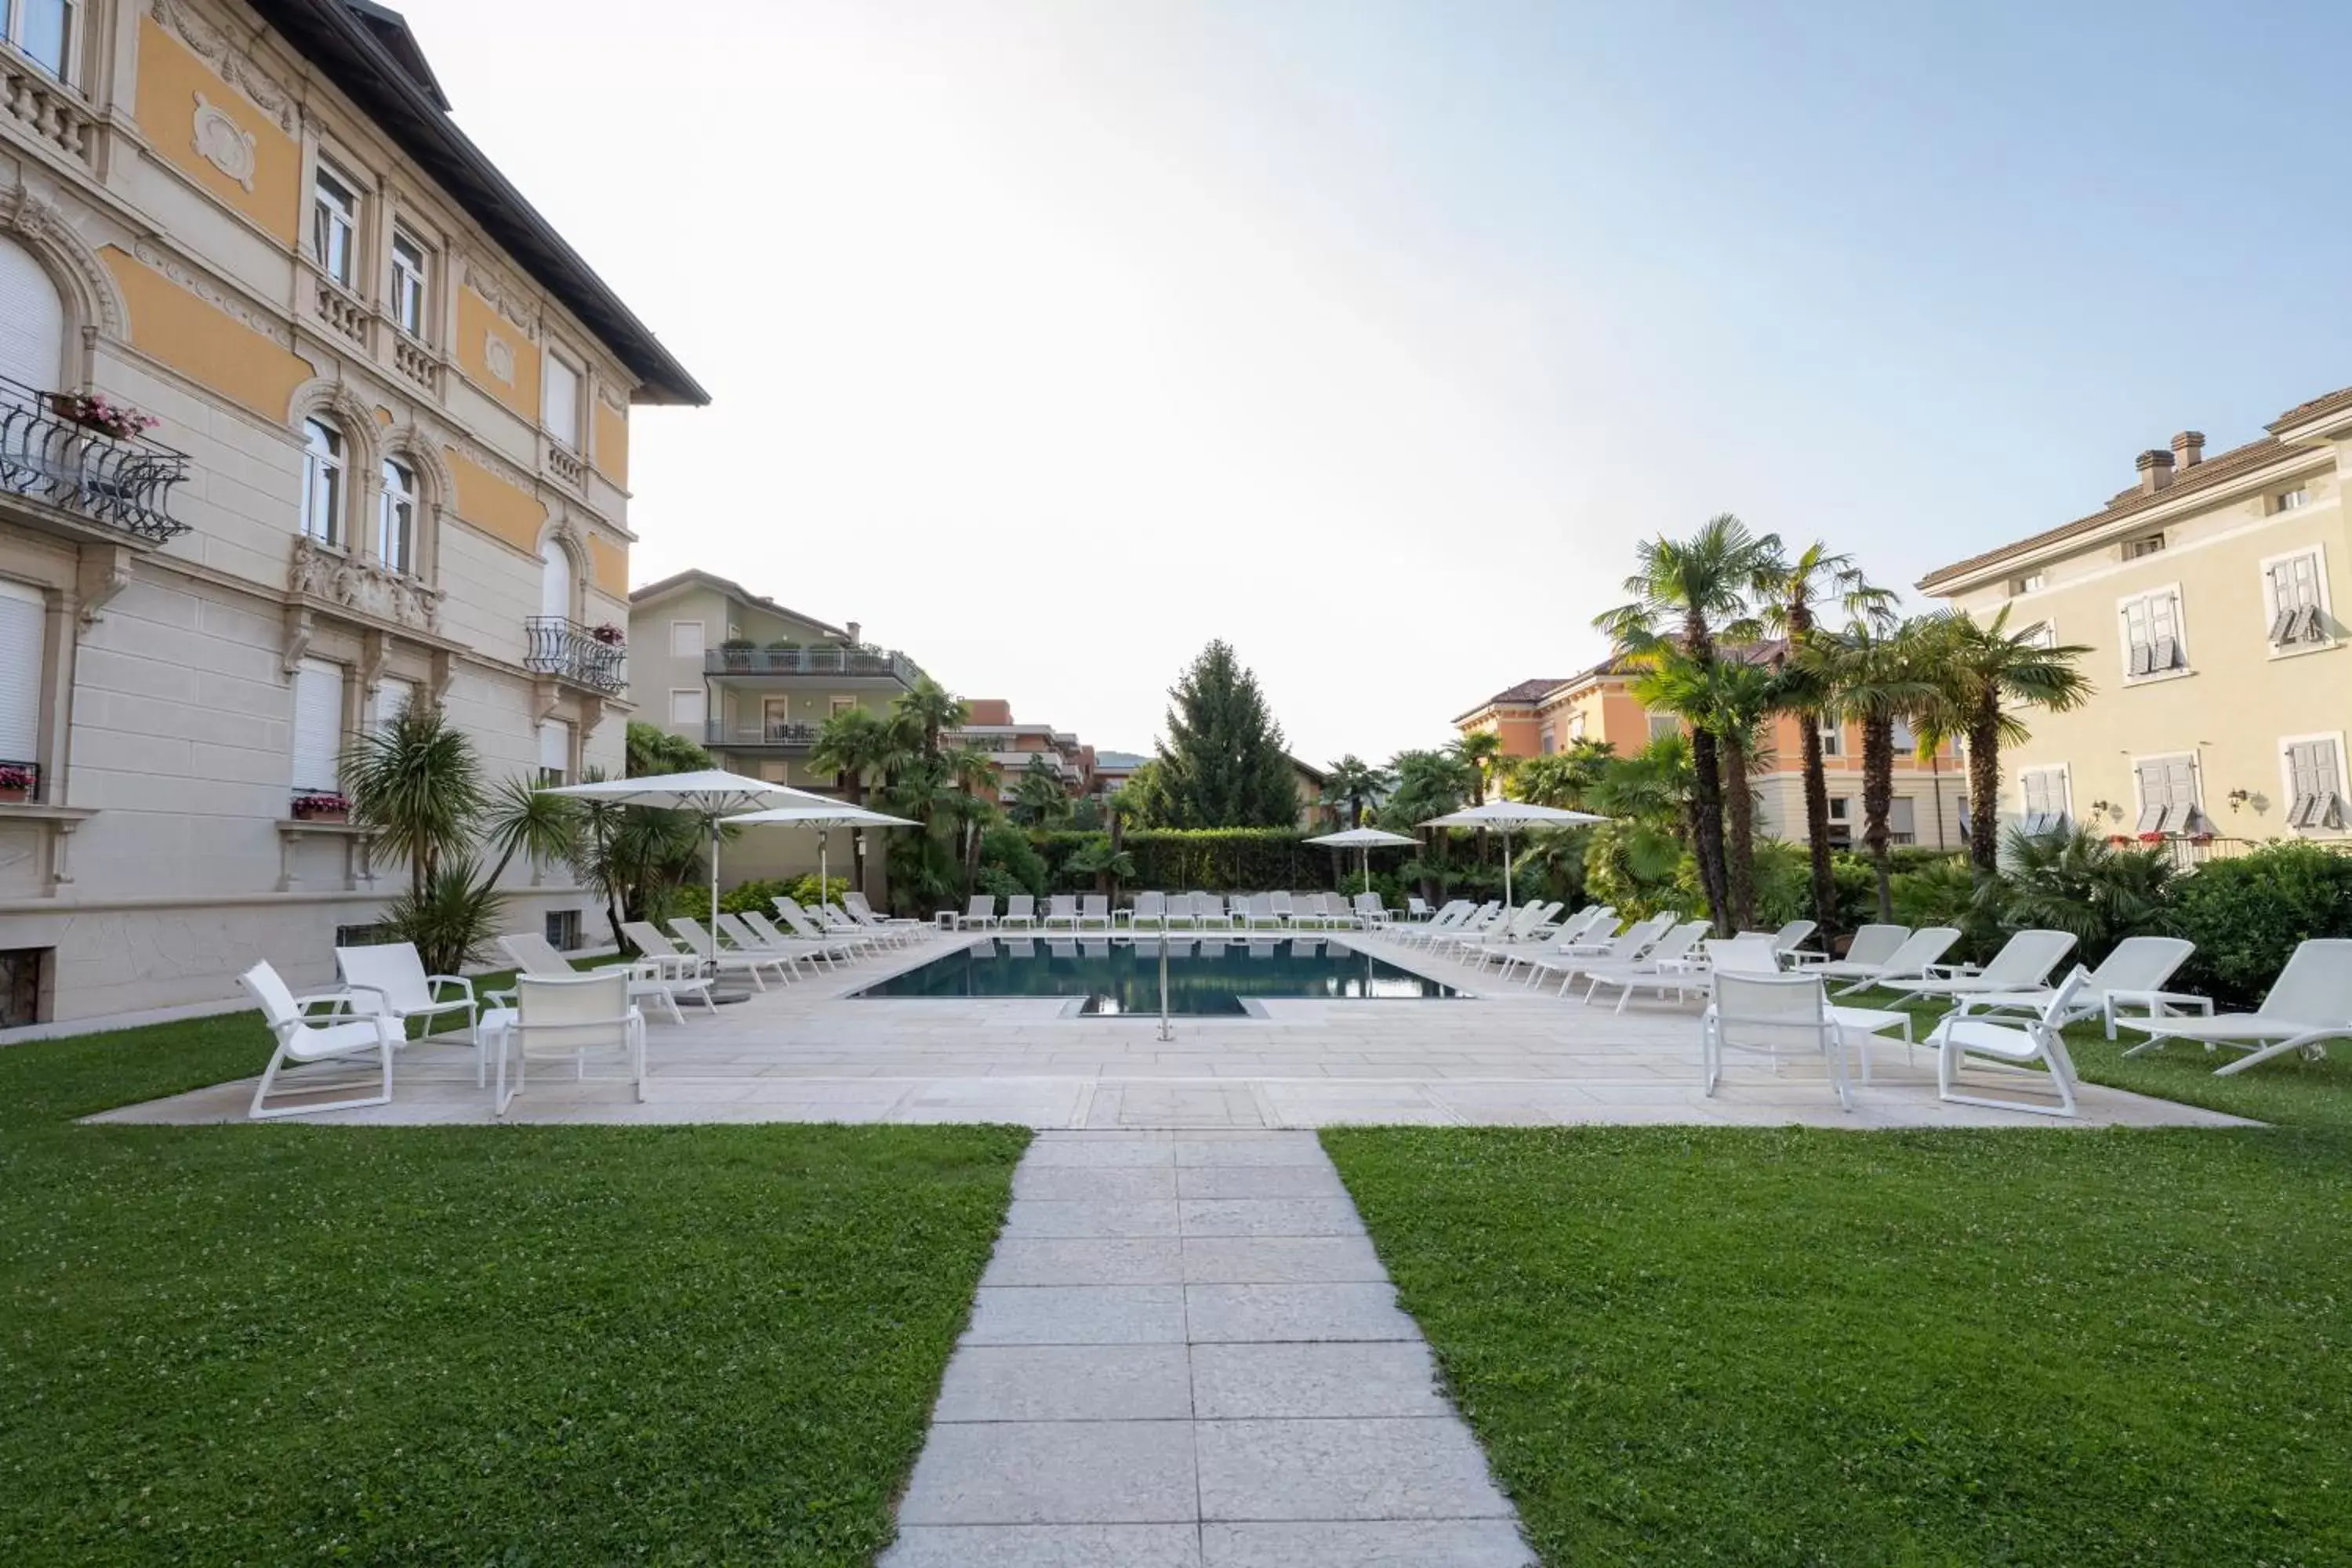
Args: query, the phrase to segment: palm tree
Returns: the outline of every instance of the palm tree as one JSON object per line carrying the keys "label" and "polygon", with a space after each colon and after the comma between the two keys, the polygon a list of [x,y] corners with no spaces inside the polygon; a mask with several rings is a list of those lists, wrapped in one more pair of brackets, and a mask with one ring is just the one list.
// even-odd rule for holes
{"label": "palm tree", "polygon": [[[1755,536],[1733,514],[1717,514],[1685,542],[1659,537],[1643,542],[1637,548],[1637,569],[1622,584],[1632,601],[1595,618],[1595,626],[1610,635],[1620,655],[1649,665],[1675,653],[1702,668],[1716,662],[1717,637],[1746,641],[1760,634],[1760,624],[1748,616],[1750,595],[1769,589],[1780,551],[1776,536]],[[1725,920],[1727,894],[1724,831],[1717,737],[1706,725],[1695,722],[1690,739],[1694,777],[1694,852],[1703,889],[1719,929]]]}
{"label": "palm tree", "polygon": [[1917,622],[1890,626],[1883,620],[1866,617],[1851,622],[1842,632],[1814,635],[1797,657],[1800,677],[1822,692],[1822,706],[1826,717],[1860,727],[1863,770],[1864,843],[1875,874],[1879,919],[1891,921],[1893,910],[1888,823],[1893,796],[1893,730],[1896,720],[1918,720],[1935,693],[1927,668],[1932,658]]}
{"label": "palm tree", "polygon": [[951,693],[929,676],[923,676],[911,689],[898,697],[893,704],[894,713],[910,721],[919,738],[919,749],[926,757],[940,756],[942,732],[958,729],[970,719],[970,702]]}
{"label": "palm tree", "polygon": [[1028,826],[1039,829],[1049,828],[1071,815],[1070,795],[1060,776],[1041,753],[1034,756],[1016,779],[1012,795],[1013,812]]}
{"label": "palm tree", "polygon": [[1990,622],[1980,623],[1964,611],[1944,612],[1928,618],[1922,633],[1932,664],[1933,691],[1920,714],[1918,728],[1923,749],[1958,736],[1965,741],[1969,780],[1970,855],[1979,874],[1989,876],[1998,871],[1997,812],[2002,743],[2023,742],[2031,731],[2012,709],[2031,705],[2063,712],[2082,706],[2095,689],[2077,664],[2093,650],[2083,645],[2044,645],[2038,640],[2045,628],[2039,621],[2013,633],[2010,628],[2011,606],[2004,605]]}
{"label": "palm tree", "polygon": [[1492,731],[1480,731],[1463,735],[1450,748],[1454,757],[1472,770],[1471,790],[1473,805],[1486,805],[1487,787],[1507,766],[1500,735]]}
{"label": "palm tree", "polygon": [[1443,751],[1411,750],[1396,753],[1389,764],[1398,782],[1380,808],[1381,825],[1393,831],[1412,833],[1423,840],[1423,852],[1408,864],[1407,874],[1418,874],[1423,897],[1435,902],[1443,897],[1447,882],[1446,840],[1439,830],[1423,830],[1420,825],[1428,818],[1457,811],[1476,783],[1474,768],[1452,748]]}
{"label": "palm tree", "polygon": [[1587,890],[1631,911],[1649,890],[1671,881],[1685,852],[1692,828],[1691,798],[1696,782],[1688,738],[1678,732],[1655,739],[1636,753],[1610,759],[1601,769],[1587,796],[1590,808],[1611,818],[1592,830],[1585,860]]}
{"label": "palm tree", "polygon": [[1796,656],[1818,630],[1817,606],[1836,605],[1850,622],[1885,622],[1894,615],[1895,595],[1868,582],[1850,555],[1830,552],[1825,543],[1818,541],[1794,557],[1776,561],[1763,616],[1766,626],[1787,640],[1784,666],[1797,678],[1783,684],[1784,710],[1797,715],[1801,721],[1801,772],[1814,917],[1825,939],[1835,932],[1837,901],[1829,832],[1828,798],[1821,731],[1829,695],[1817,682],[1805,679]]}
{"label": "palm tree", "polygon": [[1323,795],[1325,805],[1347,808],[1349,828],[1361,828],[1366,806],[1395,784],[1392,772],[1366,762],[1353,753],[1348,753],[1328,766]]}
{"label": "palm tree", "polygon": [[1613,754],[1613,748],[1607,742],[1579,739],[1571,742],[1568,751],[1523,759],[1512,773],[1511,785],[1517,799],[1528,803],[1567,809],[1584,809],[1588,795]]}
{"label": "palm tree", "polygon": [[[912,755],[907,727],[883,719],[863,707],[852,707],[831,714],[820,727],[809,758],[813,767],[839,774],[845,797],[852,806],[864,806],[869,781],[893,779]],[[863,879],[870,882],[865,832],[860,828],[854,837],[856,862]],[[870,899],[878,898],[874,888],[870,886],[860,889]]]}

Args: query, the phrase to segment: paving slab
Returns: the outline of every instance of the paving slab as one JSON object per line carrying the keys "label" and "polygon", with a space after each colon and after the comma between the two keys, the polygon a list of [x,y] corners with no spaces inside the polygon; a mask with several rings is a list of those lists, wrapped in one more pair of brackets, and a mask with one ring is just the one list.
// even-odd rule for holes
{"label": "paving slab", "polygon": [[1184,1283],[1385,1282],[1387,1277],[1368,1237],[1187,1237],[1181,1238],[1180,1276]]}
{"label": "paving slab", "polygon": [[[896,1543],[878,1559],[878,1568],[1202,1568],[1198,1530],[1193,1524],[1149,1525],[914,1526],[901,1528]],[[1283,1560],[1260,1559],[1269,1566]],[[1482,1563],[1465,1568],[1486,1568]]]}
{"label": "paving slab", "polygon": [[1436,1419],[1196,1420],[1201,1519],[1211,1521],[1305,1521],[1509,1518],[1513,1511],[1488,1476],[1485,1458],[1465,1426],[1451,1415]]}
{"label": "paving slab", "polygon": [[1182,1234],[1189,1237],[1244,1236],[1363,1236],[1364,1226],[1350,1200],[1341,1196],[1330,1198],[1246,1198],[1180,1200]]}
{"label": "paving slab", "polygon": [[1154,1238],[1001,1238],[980,1283],[984,1287],[1108,1284],[1126,1285],[1180,1283],[1185,1279],[1182,1239],[1173,1237]]}
{"label": "paving slab", "polygon": [[945,1376],[933,1419],[941,1422],[1182,1420],[1193,1415],[1190,1361],[1184,1344],[967,1345],[954,1356]]}
{"label": "paving slab", "polygon": [[[1187,1199],[1344,1198],[1346,1191],[1336,1172],[1319,1164],[1277,1165],[1215,1165],[1181,1167],[1175,1170],[1176,1196]],[[1098,1196],[1127,1195],[1105,1193]]]}
{"label": "paving slab", "polygon": [[1173,1237],[1179,1235],[1178,1199],[1120,1202],[1075,1201],[1016,1198],[1009,1208],[1002,1235],[1014,1238],[1141,1237]]}
{"label": "paving slab", "polygon": [[1194,1343],[1418,1340],[1420,1331],[1411,1318],[1396,1306],[1393,1286],[1384,1283],[1198,1284],[1184,1286],[1186,1326]]}
{"label": "paving slab", "polygon": [[982,1287],[977,1290],[971,1321],[962,1342],[969,1344],[1121,1344],[1184,1342],[1185,1307],[1181,1285],[1088,1285],[1038,1287]]}
{"label": "paving slab", "polygon": [[1205,1419],[1388,1417],[1443,1417],[1452,1411],[1441,1390],[1430,1349],[1418,1340],[1386,1342],[1195,1342],[1191,1348],[1192,1414]]}
{"label": "paving slab", "polygon": [[904,1524],[1003,1524],[1194,1522],[1200,1515],[1192,1421],[1119,1421],[934,1424],[900,1505],[899,1520]]}
{"label": "paving slab", "polygon": [[1200,1543],[1202,1568],[1537,1568],[1538,1560],[1509,1520],[1453,1520],[1438,1521],[1404,1521],[1281,1523],[1204,1523]]}

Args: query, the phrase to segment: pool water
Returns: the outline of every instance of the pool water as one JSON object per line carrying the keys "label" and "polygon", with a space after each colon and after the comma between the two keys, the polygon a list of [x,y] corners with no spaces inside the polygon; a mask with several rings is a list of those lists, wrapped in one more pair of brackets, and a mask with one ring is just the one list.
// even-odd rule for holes
{"label": "pool water", "polygon": [[[862,997],[1056,997],[1083,999],[1076,1012],[1087,1015],[1153,1014],[1159,1012],[1160,939],[986,938],[853,994]],[[1168,939],[1168,1002],[1171,1014],[1194,1016],[1246,1015],[1256,999],[1396,999],[1450,997],[1455,990],[1340,944],[1312,938],[1226,938]]]}

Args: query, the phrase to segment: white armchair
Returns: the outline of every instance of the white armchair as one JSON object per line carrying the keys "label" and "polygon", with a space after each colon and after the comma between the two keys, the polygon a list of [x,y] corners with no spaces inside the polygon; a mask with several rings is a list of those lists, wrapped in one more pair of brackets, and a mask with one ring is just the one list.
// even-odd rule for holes
{"label": "white armchair", "polygon": [[[264,962],[240,975],[240,984],[256,1001],[278,1043],[256,1090],[248,1117],[262,1119],[389,1104],[393,1095],[393,1053],[404,1036],[399,1022],[379,992],[364,997],[373,1005],[363,1015],[350,1010],[364,988],[352,986],[334,992],[296,996],[270,964]],[[288,1092],[309,1094],[378,1084],[378,1093],[363,1097],[272,1108],[265,1102],[286,1068],[371,1056],[377,1057],[380,1073],[317,1080],[306,1074],[299,1086]],[[323,1017],[309,1011],[319,1005],[334,1010]]]}
{"label": "white armchair", "polygon": [[[628,1002],[628,975],[616,972],[565,979],[519,976],[516,983],[517,1008],[499,1030],[497,1113],[503,1118],[515,1095],[524,1089],[528,1062],[533,1058],[573,1063],[577,1076],[585,1079],[587,1057],[595,1052],[614,1053],[625,1059],[637,1100],[644,1100],[646,1029],[641,1012]],[[509,1056],[515,1059],[513,1089],[507,1087]]]}

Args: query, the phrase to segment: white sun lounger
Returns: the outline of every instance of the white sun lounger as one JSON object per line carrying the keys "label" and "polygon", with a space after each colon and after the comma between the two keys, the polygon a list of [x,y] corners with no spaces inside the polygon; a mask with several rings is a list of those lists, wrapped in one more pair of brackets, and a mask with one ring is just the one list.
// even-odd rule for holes
{"label": "white sun lounger", "polygon": [[[1927,1043],[1938,1051],[1938,1098],[1946,1102],[2072,1118],[2076,1114],[2076,1076],[2062,1036],[2063,1021],[2084,988],[2088,973],[2078,964],[2047,996],[2041,1013],[2021,1022],[1948,1015],[1930,1035]],[[2055,1106],[2012,1099],[2000,1099],[1959,1093],[1955,1090],[1967,1057],[1988,1058],[2017,1068],[2041,1064],[2060,1101]]]}
{"label": "white sun lounger", "polygon": [[1853,978],[1874,972],[1895,955],[1912,933],[1909,927],[1892,924],[1865,924],[1855,931],[1846,952],[1841,958],[1823,953],[1801,952],[1791,953],[1791,963],[1798,967],[1811,966],[1827,978]]}
{"label": "white sun lounger", "polygon": [[1693,972],[1684,962],[1710,928],[1711,922],[1702,920],[1685,922],[1668,931],[1649,951],[1632,962],[1621,964],[1593,961],[1581,972],[1589,983],[1582,1000],[1589,1006],[1601,985],[1615,986],[1619,993],[1614,1011],[1622,1013],[1633,992],[1646,985],[1654,987],[1662,994],[1687,981]]}
{"label": "white sun lounger", "polygon": [[1883,985],[1901,989],[1898,983],[1928,978],[1931,968],[1961,936],[1956,928],[1930,927],[1913,932],[1885,963],[1874,967],[1854,964],[1850,961],[1812,966],[1806,971],[1829,979],[1848,978],[1852,982],[1835,994],[1845,996]]}
{"label": "white sun lounger", "polygon": [[[2214,1007],[2210,998],[2162,989],[2194,950],[2194,944],[2181,938],[2137,936],[2125,939],[2087,976],[2061,1023],[2071,1024],[2093,1016],[2103,1017],[2107,1039],[2116,1039],[2116,1027],[2123,1008],[2139,1006],[2152,1019],[2181,1012],[2210,1016]],[[1979,993],[1956,997],[1956,1015],[2040,1014],[2049,998],[2050,988],[2029,991]]]}
{"label": "white sun lounger", "polygon": [[2047,991],[2049,975],[2074,947],[2077,940],[2070,933],[2051,930],[2028,929],[2013,933],[1984,968],[1973,973],[1943,972],[1944,966],[1932,964],[1925,974],[1895,983],[1896,1005],[1914,997],[1946,997],[1977,994]]}
{"label": "white sun lounger", "polygon": [[2225,1048],[2251,1053],[2219,1068],[2217,1076],[2235,1074],[2291,1050],[2314,1058],[2324,1055],[2324,1041],[2352,1037],[2352,939],[2310,939],[2300,942],[2260,1005],[2252,1013],[2221,1014],[2197,1018],[2171,1016],[2116,1020],[2124,1027],[2147,1034],[2149,1038],[2123,1054],[2135,1057],[2176,1038],[2201,1043],[2210,1050]]}

